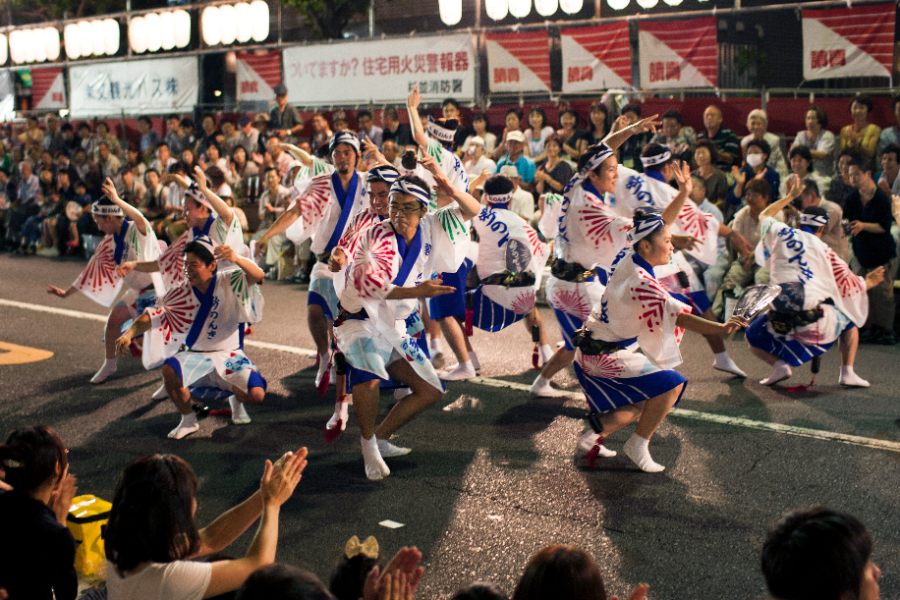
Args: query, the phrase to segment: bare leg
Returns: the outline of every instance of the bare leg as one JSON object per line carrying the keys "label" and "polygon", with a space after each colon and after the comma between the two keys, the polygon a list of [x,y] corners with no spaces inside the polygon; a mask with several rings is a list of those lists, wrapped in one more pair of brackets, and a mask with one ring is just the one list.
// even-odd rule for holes
{"label": "bare leg", "polygon": [[327,319],[321,306],[312,304],[307,307],[308,311],[307,320],[309,330],[316,346],[317,353],[321,356],[326,355],[329,349],[329,324]]}
{"label": "bare leg", "polygon": [[[412,389],[412,393],[399,400],[377,428],[376,432],[377,438],[386,440],[398,429],[426,409],[437,402],[442,397],[442,392],[436,389],[419,376],[407,362],[399,360],[388,366],[388,371],[393,378],[406,384]],[[354,392],[354,404],[356,404],[356,398]]]}
{"label": "bare leg", "polygon": [[192,414],[192,409],[190,399],[190,393],[187,387],[184,386],[181,379],[172,367],[168,365],[164,365],[161,369],[161,373],[163,377],[163,381],[169,396],[179,412],[183,415]]}
{"label": "bare leg", "polygon": [[121,327],[130,317],[130,313],[127,307],[123,303],[118,303],[113,307],[107,320],[104,339],[105,343],[106,359],[111,360],[116,360],[116,340],[121,334]]}
{"label": "bare leg", "polygon": [[448,317],[439,320],[440,328],[450,347],[456,357],[459,364],[462,365],[469,361],[469,358],[466,341],[466,337],[462,327],[455,317]]}
{"label": "bare leg", "polygon": [[541,372],[541,376],[549,380],[557,373],[569,365],[573,361],[575,352],[567,349],[563,346],[557,350],[550,359],[544,366]]}
{"label": "bare leg", "polygon": [[539,327],[540,335],[539,342],[541,346],[548,344],[547,337],[543,325],[541,316],[539,311],[536,306],[532,311],[525,315],[524,319],[530,335],[531,330],[535,326]]}
{"label": "bare leg", "polygon": [[359,425],[362,437],[369,440],[375,433],[375,424],[378,416],[379,384],[379,380],[373,380],[368,382],[360,383],[353,386],[352,391],[354,399],[354,408]]}
{"label": "bare leg", "polygon": [[855,326],[844,331],[840,336],[840,348],[842,359],[842,366],[852,368],[855,363],[855,359],[859,343],[859,329]]}
{"label": "bare leg", "polygon": [[638,404],[622,407],[612,412],[603,414],[601,418],[603,429],[602,435],[606,437],[622,429],[641,416],[644,404],[643,402]]}
{"label": "bare leg", "polygon": [[661,395],[651,398],[644,402],[644,406],[636,428],[636,434],[649,441],[676,402],[683,388],[684,383],[675,388]]}

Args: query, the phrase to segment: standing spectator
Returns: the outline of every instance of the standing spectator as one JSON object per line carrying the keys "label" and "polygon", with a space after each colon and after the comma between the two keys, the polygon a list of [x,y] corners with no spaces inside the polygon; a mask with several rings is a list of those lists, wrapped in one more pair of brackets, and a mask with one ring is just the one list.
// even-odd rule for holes
{"label": "standing spectator", "polygon": [[75,477],[68,473],[67,450],[57,433],[51,427],[40,426],[14,431],[0,448],[0,468],[4,473],[4,480],[13,490],[0,493],[0,528],[3,532],[4,542],[0,546],[0,590],[4,589],[11,599],[46,600],[74,600],[77,595],[78,582],[74,567],[75,541],[66,526],[66,519],[76,487]]}
{"label": "standing spectator", "polygon": [[237,145],[243,147],[248,157],[258,150],[258,142],[260,134],[259,130],[253,126],[253,123],[249,116],[243,115],[238,121],[239,132],[238,136]]}
{"label": "standing spectator", "polygon": [[885,269],[884,281],[868,291],[870,309],[865,329],[859,337],[862,342],[890,345],[895,344],[894,323],[894,303],[893,284],[897,263],[896,245],[890,231],[893,220],[891,209],[891,197],[875,184],[871,174],[871,169],[866,162],[855,158],[849,165],[850,184],[856,189],[847,199],[843,215],[849,222],[853,255],[850,267],[858,274],[863,275],[883,265]]}
{"label": "standing spectator", "polygon": [[117,157],[121,157],[123,153],[121,145],[118,139],[110,130],[106,121],[99,121],[96,125],[96,149],[95,160],[100,156],[100,144],[105,143],[109,149],[110,153]]}
{"label": "standing spectator", "polygon": [[890,145],[896,145],[900,146],[900,94],[893,97],[892,102],[893,112],[895,119],[895,124],[891,126],[882,129],[879,138],[877,149],[877,159],[879,160],[884,150]]}
{"label": "standing spectator", "polygon": [[704,129],[697,134],[698,142],[705,139],[711,141],[716,148],[716,166],[725,171],[729,170],[740,162],[740,146],[736,134],[730,129],[723,127],[723,113],[717,105],[710,105],[705,110],[703,115]]}
{"label": "standing spectator", "polygon": [[521,177],[516,167],[510,163],[500,168],[499,174],[509,178],[513,185],[512,197],[509,203],[509,210],[515,213],[521,217],[527,222],[531,222],[534,216],[535,210],[534,196],[528,191],[521,187]]}
{"label": "standing spectator", "polygon": [[176,115],[169,115],[166,119],[166,133],[164,141],[174,154],[179,154],[182,148],[182,138],[181,119]]}
{"label": "standing spectator", "polygon": [[[115,491],[112,509],[105,536],[107,561],[107,590],[109,600],[139,600],[147,598],[166,598],[170,600],[185,600],[211,597],[238,589],[255,569],[274,562],[277,546],[280,508],[292,495],[306,466],[307,449],[302,448],[295,453],[287,453],[274,463],[266,461],[259,489],[246,500],[221,515],[208,527],[199,530],[195,522],[198,480],[190,466],[178,456],[157,454],[136,460],[125,469]],[[258,519],[260,524],[245,558],[201,562],[190,559],[214,554],[226,549]]]}
{"label": "standing spectator", "polygon": [[148,169],[144,176],[145,187],[147,191],[144,197],[144,202],[139,208],[146,218],[153,223],[164,216],[165,192],[165,188],[161,182],[160,174],[155,169]]}
{"label": "standing spectator", "polygon": [[843,127],[840,131],[840,138],[839,145],[840,151],[849,150],[857,153],[866,164],[870,172],[874,169],[876,152],[881,130],[878,126],[868,121],[873,105],[871,98],[867,95],[859,94],[850,102],[850,112],[853,122]]}
{"label": "standing spectator", "polygon": [[690,127],[685,125],[681,113],[673,109],[664,113],[661,118],[662,125],[660,130],[650,139],[650,143],[655,143],[668,148],[674,157],[683,160],[690,160],[693,150],[697,143],[695,131]]}
{"label": "standing spectator", "polygon": [[44,133],[40,126],[37,117],[32,115],[27,117],[25,130],[18,136],[18,140],[25,148],[26,155],[37,155],[43,148],[43,143]]}
{"label": "standing spectator", "polygon": [[497,171],[497,166],[495,162],[487,157],[484,139],[478,136],[474,136],[467,139],[466,145],[467,149],[463,158],[463,166],[470,181],[474,179],[487,170],[492,174]]}
{"label": "standing spectator", "polygon": [[850,181],[849,167],[851,162],[857,157],[856,153],[849,150],[845,150],[840,153],[837,164],[837,174],[832,178],[831,183],[826,194],[826,198],[836,203],[843,208],[846,204],[847,198],[854,193],[854,188]]}
{"label": "standing spectator", "polygon": [[70,157],[72,156],[79,145],[75,135],[75,131],[71,123],[65,121],[60,128],[63,140],[63,144],[62,153]]}
{"label": "standing spectator", "polygon": [[507,136],[512,132],[517,131],[522,132],[522,112],[515,108],[511,108],[507,110],[504,119],[505,125],[500,143],[496,146],[492,158],[498,161],[503,155],[509,153],[506,144]]}
{"label": "standing spectator", "polygon": [[288,101],[288,92],[286,87],[282,82],[274,87],[276,105],[269,111],[269,125],[271,133],[280,139],[289,142],[293,142],[295,136],[299,134],[303,128],[303,123],[298,111],[295,107],[290,105]]}
{"label": "standing spectator", "polygon": [[138,128],[140,132],[139,149],[143,159],[149,161],[159,142],[159,136],[152,128],[152,122],[150,118],[146,116],[141,116],[138,120]]}
{"label": "standing spectator", "polygon": [[587,141],[583,132],[577,129],[580,119],[578,114],[573,108],[566,108],[560,113],[559,118],[560,129],[556,132],[562,142],[564,155],[571,161],[577,161],[587,147]]}
{"label": "standing spectator", "polygon": [[312,118],[312,135],[309,141],[313,153],[317,155],[322,151],[327,151],[328,144],[333,135],[333,133],[326,118],[321,112],[316,112]]}
{"label": "standing spectator", "polygon": [[370,140],[381,149],[383,142],[383,128],[374,125],[372,113],[368,110],[361,110],[357,115],[358,126],[361,140],[366,138]]}
{"label": "standing spectator", "polygon": [[78,135],[80,146],[86,153],[89,159],[94,160],[96,153],[96,144],[98,143],[96,137],[87,122],[80,122],[78,129]]}
{"label": "standing spectator", "polygon": [[493,156],[497,143],[497,136],[493,133],[489,131],[489,121],[486,113],[481,112],[477,112],[472,114],[472,123],[474,134],[469,139],[476,137],[481,137],[484,142],[484,151],[488,157]]}
{"label": "standing spectator", "polygon": [[399,169],[400,165],[400,150],[397,144],[394,140],[384,140],[381,148],[383,156],[390,164]]}
{"label": "standing spectator", "polygon": [[202,117],[201,123],[202,133],[193,150],[193,155],[198,156],[205,153],[209,145],[218,143],[222,138],[221,132],[217,126],[215,117],[211,114],[207,114]]}
{"label": "standing spectator", "polygon": [[257,139],[257,144],[256,148],[249,150],[251,158],[258,163],[262,165],[264,155],[266,151],[266,144],[270,136],[269,127],[269,114],[265,112],[261,112],[256,115],[254,119],[253,126],[258,132]]}
{"label": "standing spectator", "polygon": [[[288,207],[291,201],[291,194],[289,189],[281,185],[281,179],[275,169],[268,169],[264,175],[264,188],[259,196],[258,205],[259,226],[256,233],[257,238],[266,232],[274,222]],[[268,240],[265,247],[265,264],[268,269],[267,278],[281,280],[290,278],[293,273],[289,253],[294,244],[287,238],[285,234],[281,233]]]}
{"label": "standing spectator", "polygon": [[136,146],[129,145],[126,151],[126,155],[124,165],[130,167],[134,172],[135,176],[142,177],[146,170],[147,166],[140,154],[140,152]]}
{"label": "standing spectator", "polygon": [[524,154],[525,140],[523,132],[519,130],[510,131],[506,136],[505,145],[509,151],[497,163],[498,172],[501,172],[503,166],[508,165],[512,165],[516,167],[517,171],[517,176],[521,177],[521,181],[524,187],[528,190],[532,189],[536,168],[534,162]]}
{"label": "standing spectator", "polygon": [[474,133],[473,129],[463,124],[461,111],[459,102],[453,98],[446,98],[442,103],[442,117],[446,120],[456,119],[458,125],[454,134],[453,144],[450,149],[456,153],[462,148],[466,139]]}
{"label": "standing spectator", "polygon": [[609,108],[601,101],[597,101],[591,107],[589,118],[590,120],[590,126],[585,136],[589,146],[600,142],[608,135],[610,128]]}
{"label": "standing spectator", "polygon": [[880,596],[879,581],[882,571],[871,559],[873,542],[871,535],[862,523],[850,515],[819,507],[794,512],[786,516],[768,532],[762,551],[762,570],[770,596],[783,600],[817,600],[834,599],[877,600]]}
{"label": "standing spectator", "polygon": [[805,117],[805,129],[797,133],[791,148],[802,146],[809,148],[813,161],[813,169],[825,178],[830,178],[834,176],[834,161],[835,135],[827,129],[828,125],[827,115],[821,107],[813,105],[808,108]]}
{"label": "standing spectator", "polygon": [[51,154],[55,154],[66,149],[66,143],[61,130],[58,116],[51,113],[46,117],[46,127],[42,141],[43,149],[50,152]]}
{"label": "standing spectator", "polygon": [[548,125],[545,111],[539,107],[535,107],[529,112],[528,117],[529,128],[524,131],[524,135],[526,140],[526,152],[536,164],[543,162],[546,157],[545,150],[545,144],[547,139],[555,133],[554,129]]}
{"label": "standing spectator", "polygon": [[[189,148],[194,148],[196,141],[194,122],[190,117],[181,118],[179,129],[180,134],[179,142],[177,146],[179,149],[176,155],[180,155],[183,150]],[[175,146],[172,146],[173,150],[172,151],[175,155]]]}
{"label": "standing spectator", "polygon": [[[382,121],[383,125],[382,142],[393,141],[399,148],[403,148],[408,145],[412,144],[412,135],[409,125],[401,123],[397,109],[393,107],[387,107],[382,114]],[[315,149],[315,144],[311,141],[311,145]]]}
{"label": "standing spectator", "polygon": [[717,153],[716,148],[710,140],[700,140],[694,150],[693,157],[696,169],[693,173],[703,180],[707,199],[720,208],[724,205],[729,189],[728,179],[725,173],[717,167]]}
{"label": "standing spectator", "polygon": [[554,134],[546,140],[545,147],[546,159],[538,168],[535,174],[535,190],[539,196],[545,193],[561,193],[574,173],[572,166],[568,161],[562,159],[562,143],[559,137]]}
{"label": "standing spectator", "polygon": [[773,133],[767,131],[768,123],[768,117],[766,112],[761,109],[752,109],[748,115],[747,120],[747,128],[750,133],[741,140],[741,147],[744,152],[751,140],[763,140],[767,142],[771,151],[766,163],[778,173],[781,178],[787,177],[788,171],[787,165],[781,147],[781,140],[779,136]]}

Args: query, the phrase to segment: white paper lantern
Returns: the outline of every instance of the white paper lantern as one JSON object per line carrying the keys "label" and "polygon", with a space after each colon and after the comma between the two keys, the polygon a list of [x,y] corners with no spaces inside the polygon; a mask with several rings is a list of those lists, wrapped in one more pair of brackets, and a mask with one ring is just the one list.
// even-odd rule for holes
{"label": "white paper lantern", "polygon": [[90,21],[79,21],[77,24],[77,42],[82,57],[90,57],[93,53],[92,30]]}
{"label": "white paper lantern", "polygon": [[106,46],[104,38],[105,34],[105,29],[102,20],[95,20],[90,22],[90,38],[91,54],[95,56],[103,56],[105,53]]}
{"label": "white paper lantern", "polygon": [[[584,3],[583,0],[560,0],[560,6],[565,13],[572,15],[577,13],[581,11]],[[628,0],[625,0],[625,4],[627,5]]]}
{"label": "white paper lantern", "polygon": [[10,57],[14,63],[21,63],[21,51],[20,32],[13,30],[9,36],[9,41]]}
{"label": "white paper lantern", "polygon": [[148,52],[155,52],[161,49],[162,42],[161,19],[159,13],[150,13],[145,16],[145,34]]}
{"label": "white paper lantern", "polygon": [[8,46],[8,40],[6,34],[0,34],[0,66],[6,63],[9,57]]}
{"label": "white paper lantern", "polygon": [[545,17],[549,17],[556,13],[559,7],[559,0],[535,0],[534,4],[536,12],[541,16]]}
{"label": "white paper lantern", "polygon": [[175,48],[175,14],[171,11],[159,13],[161,37],[161,48],[164,50],[171,50]]}
{"label": "white paper lantern", "polygon": [[246,43],[252,38],[253,32],[253,11],[249,3],[245,2],[241,2],[234,5],[236,24],[237,24],[236,41],[240,43]]}
{"label": "white paper lantern", "polygon": [[55,61],[59,59],[61,51],[61,48],[59,32],[55,27],[48,27],[43,30],[43,40],[46,50],[48,60]]}
{"label": "white paper lantern", "polygon": [[219,11],[220,35],[221,39],[220,43],[223,45],[230,45],[235,42],[237,31],[236,12],[233,5],[219,5]]}
{"label": "white paper lantern", "polygon": [[509,0],[509,11],[511,15],[517,18],[523,18],[527,17],[531,10],[531,0]]}
{"label": "white paper lantern", "polygon": [[191,21],[190,16],[186,10],[178,10],[174,11],[175,23],[175,46],[178,48],[182,48],[186,47],[190,44],[191,36]]}
{"label": "white paper lantern", "polygon": [[121,34],[119,22],[113,19],[103,19],[104,41],[104,54],[111,56],[117,54],[120,48],[120,38]]}
{"label": "white paper lantern", "polygon": [[485,6],[487,15],[493,20],[498,21],[505,19],[509,11],[509,0],[486,0]]}
{"label": "white paper lantern", "polygon": [[654,8],[658,4],[658,0],[636,0],[638,4],[641,8],[648,9]]}
{"label": "white paper lantern", "polygon": [[630,0],[607,0],[608,5],[614,10],[618,11],[623,10],[630,4]]}
{"label": "white paper lantern", "polygon": [[681,5],[683,0],[664,0],[665,4],[675,7]]}
{"label": "white paper lantern", "polygon": [[439,0],[439,11],[440,17],[443,23],[448,26],[453,26],[459,23],[462,15],[462,0]]}
{"label": "white paper lantern", "polygon": [[252,21],[253,27],[252,39],[257,42],[263,42],[268,38],[270,30],[270,25],[269,8],[268,3],[263,0],[256,0],[250,4],[253,15]]}
{"label": "white paper lantern", "polygon": [[219,44],[221,40],[221,35],[220,30],[221,24],[219,20],[219,8],[216,6],[205,7],[202,13],[201,20],[201,31],[203,40],[206,45],[213,46]]}
{"label": "white paper lantern", "polygon": [[133,52],[139,54],[146,52],[147,46],[145,31],[145,18],[142,16],[133,17],[129,22],[129,44]]}
{"label": "white paper lantern", "polygon": [[78,37],[78,32],[77,25],[73,23],[65,24],[64,31],[64,44],[67,57],[71,60],[77,59],[81,57],[80,44]]}

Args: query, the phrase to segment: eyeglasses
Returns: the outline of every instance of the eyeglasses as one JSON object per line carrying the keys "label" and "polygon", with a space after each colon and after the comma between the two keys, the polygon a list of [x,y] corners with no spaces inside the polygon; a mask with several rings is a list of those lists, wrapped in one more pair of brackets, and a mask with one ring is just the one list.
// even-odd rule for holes
{"label": "eyeglasses", "polygon": [[420,211],[422,206],[418,203],[412,204],[413,203],[404,204],[400,204],[392,202],[389,205],[389,211],[394,213],[407,214],[412,214]]}

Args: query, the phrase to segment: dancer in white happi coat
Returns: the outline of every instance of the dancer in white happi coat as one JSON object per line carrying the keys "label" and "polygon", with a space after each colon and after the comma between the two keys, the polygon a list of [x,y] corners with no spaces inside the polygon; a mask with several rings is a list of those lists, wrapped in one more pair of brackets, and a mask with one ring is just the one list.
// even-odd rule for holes
{"label": "dancer in white happi coat", "polygon": [[329,145],[335,172],[312,177],[305,190],[298,190],[297,199],[275,222],[260,239],[261,246],[278,233],[286,232],[289,239],[298,245],[311,238],[311,251],[316,257],[316,263],[312,270],[307,301],[307,322],[316,347],[318,367],[315,383],[320,395],[324,395],[330,382],[330,371],[332,364],[330,348],[331,325],[338,312],[338,300],[334,287],[333,274],[328,267],[331,252],[345,232],[350,221],[368,206],[365,175],[356,171],[360,161],[359,139],[351,132],[343,131],[334,135]]}
{"label": "dancer in white happi coat", "polygon": [[[431,194],[425,182],[414,176],[403,176],[392,185],[388,220],[371,227],[364,232],[346,274],[346,285],[341,295],[341,315],[336,323],[335,337],[349,364],[354,404],[361,431],[361,443],[366,476],[374,481],[386,477],[390,471],[383,459],[408,453],[409,449],[396,447],[387,440],[399,428],[440,398],[444,390],[432,365],[408,331],[406,319],[416,311],[419,299],[453,292],[452,288],[431,277],[434,272],[452,272],[462,262],[465,252],[455,233],[456,223],[473,218],[480,210],[480,204],[467,193],[455,190],[431,158],[426,156],[421,161],[430,167],[437,183],[456,203],[432,213],[427,211]],[[376,429],[379,382],[390,377],[408,385],[413,392],[399,400]]]}
{"label": "dancer in white happi coat", "polygon": [[[116,340],[124,324],[162,296],[166,289],[160,274],[138,273],[118,274],[117,267],[128,261],[154,261],[160,256],[160,245],[150,224],[139,210],[122,200],[118,195],[111,179],[107,178],[103,187],[105,198],[93,203],[91,211],[98,228],[105,234],[86,267],[72,285],[66,289],[48,285],[47,292],[61,298],[65,298],[79,291],[92,300],[105,307],[113,306],[107,319],[104,337],[106,350],[104,363],[91,379],[91,383],[100,384],[117,371]],[[124,287],[125,292],[116,303],[116,299]]]}
{"label": "dancer in white happi coat", "polygon": [[870,383],[855,373],[854,363],[859,341],[858,328],[865,323],[869,311],[867,290],[881,283],[885,274],[882,266],[863,277],[855,275],[846,263],[821,239],[828,221],[827,211],[820,207],[807,207],[800,216],[800,229],[795,229],[773,218],[801,193],[802,187],[795,181],[788,187],[788,195],[764,209],[760,221],[760,241],[755,252],[758,265],[770,267],[771,284],[781,285],[781,294],[772,302],[772,311],[755,319],[746,332],[746,339],[754,354],[773,367],[770,375],[760,382],[764,385],[773,385],[792,376],[792,367],[797,367],[823,354],[839,339],[842,361],[839,382],[843,386],[869,387]]}
{"label": "dancer in white happi coat", "polygon": [[[115,343],[120,351],[128,347],[134,338],[143,334],[143,363],[148,370],[162,365],[161,375],[169,396],[182,416],[178,426],[167,434],[170,438],[181,439],[197,431],[200,427],[192,409],[190,387],[212,387],[232,393],[229,399],[233,424],[245,424],[251,422],[243,402],[261,403],[265,397],[266,383],[252,362],[243,351],[242,326],[246,323],[256,323],[262,318],[263,302],[258,284],[264,279],[264,273],[251,259],[240,256],[229,245],[214,246],[209,237],[200,237],[185,245],[186,281],[180,286],[170,290],[156,305],[146,309]],[[224,271],[217,268],[220,261],[227,261],[239,267]]]}
{"label": "dancer in white happi coat", "polygon": [[[702,263],[712,264],[716,261],[718,239],[720,235],[726,236],[740,251],[748,254],[752,249],[744,238],[738,232],[719,222],[713,215],[702,212],[692,199],[687,198],[672,225],[672,230],[677,248],[684,251],[674,253],[672,264],[655,270],[659,281],[678,299],[690,305],[696,315],[704,317],[709,320],[716,320],[711,310],[711,304],[703,285],[684,255],[689,254]],[[642,207],[663,210],[671,203],[679,192],[669,184],[674,178],[677,167],[669,148],[658,144],[650,144],[641,152],[641,160],[645,171],[641,174],[620,164],[615,194],[615,208],[622,216],[631,217],[637,209]],[[719,335],[704,336],[714,355],[713,368],[741,377],[747,377],[727,353],[723,338]],[[687,246],[679,243],[679,236],[688,236],[693,239]]]}
{"label": "dancer in white happi coat", "polygon": [[[665,468],[653,460],[649,451],[649,441],[672,407],[680,400],[688,381],[673,369],[682,362],[679,347],[684,328],[703,334],[729,334],[747,324],[735,316],[724,325],[693,315],[690,306],[674,298],[655,277],[655,268],[670,264],[673,248],[668,225],[657,210],[640,208],[634,216],[634,226],[630,233],[631,248],[618,259],[608,280],[601,302],[594,307],[584,327],[576,336],[575,372],[591,408],[588,427],[579,440],[578,449],[587,453],[586,457],[591,465],[598,456],[608,457],[616,454],[603,446],[607,437],[638,419],[637,429],[624,445],[623,451],[642,471],[660,472]],[[684,175],[690,181],[689,171]]]}
{"label": "dancer in white happi coat", "polygon": [[558,320],[564,343],[544,365],[531,387],[532,396],[559,397],[563,393],[551,386],[551,378],[573,361],[574,351],[571,336],[580,327],[602,295],[608,271],[618,253],[628,244],[627,233],[631,226],[631,219],[619,215],[614,209],[612,195],[616,188],[618,162],[614,151],[628,138],[643,131],[654,131],[657,124],[655,115],[610,134],[605,141],[590,147],[579,159],[578,172],[568,183],[560,200],[553,196],[545,196],[545,209],[538,225],[546,239],[555,239],[551,274],[545,285],[546,297]]}

